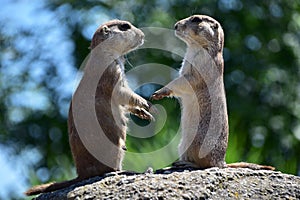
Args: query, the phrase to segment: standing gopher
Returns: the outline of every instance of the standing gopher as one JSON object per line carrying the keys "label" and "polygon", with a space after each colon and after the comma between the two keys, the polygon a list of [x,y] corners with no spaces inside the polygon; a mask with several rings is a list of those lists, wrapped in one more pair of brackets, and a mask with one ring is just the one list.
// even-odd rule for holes
{"label": "standing gopher", "polygon": [[83,77],[73,97],[70,108],[68,121],[69,141],[77,172],[78,177],[72,180],[59,183],[52,183],[36,186],[28,190],[25,194],[31,195],[48,192],[63,188],[75,183],[83,179],[102,175],[109,172],[122,170],[122,161],[124,156],[127,122],[125,114],[127,110],[143,119],[152,119],[147,101],[132,91],[127,85],[124,75],[124,55],[143,44],[144,33],[126,21],[112,20],[100,26],[93,36],[91,44],[91,54],[86,64]]}
{"label": "standing gopher", "polygon": [[220,167],[220,168],[229,167],[248,167],[254,169],[275,169],[269,166],[264,166],[248,163],[240,163],[226,164],[225,157],[228,141],[228,118],[225,93],[223,79],[224,63],[222,54],[223,52],[224,34],[221,25],[214,19],[208,16],[202,15],[195,15],[179,21],[175,25],[175,33],[177,37],[184,41],[187,45],[187,50],[179,73],[179,77],[172,81],[164,87],[153,94],[151,99],[158,100],[167,97],[177,96],[181,101],[182,107],[181,126],[182,138],[178,148],[180,159],[180,164],[189,165],[199,168]]}

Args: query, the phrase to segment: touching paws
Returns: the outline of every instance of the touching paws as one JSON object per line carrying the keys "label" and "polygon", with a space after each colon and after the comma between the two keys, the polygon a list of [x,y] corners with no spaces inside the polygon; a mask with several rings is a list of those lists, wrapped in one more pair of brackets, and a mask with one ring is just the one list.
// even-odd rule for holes
{"label": "touching paws", "polygon": [[137,106],[138,107],[143,108],[148,111],[149,111],[150,107],[151,107],[150,103],[146,102],[148,101],[139,96],[135,96],[131,98],[129,104],[129,105],[133,106]]}
{"label": "touching paws", "polygon": [[149,112],[143,108],[137,107],[131,107],[130,109],[129,107],[129,112],[138,117],[142,119],[144,119],[154,121],[154,117],[149,113],[151,112]]}
{"label": "touching paws", "polygon": [[152,94],[151,99],[155,100],[159,100],[165,98],[163,97],[167,97],[171,96],[172,92],[173,91],[165,87],[163,87],[163,88],[157,91]]}

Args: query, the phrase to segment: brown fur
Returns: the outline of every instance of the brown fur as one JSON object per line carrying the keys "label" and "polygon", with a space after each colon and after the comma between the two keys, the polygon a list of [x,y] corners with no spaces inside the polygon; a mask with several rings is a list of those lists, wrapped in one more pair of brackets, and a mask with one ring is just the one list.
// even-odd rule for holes
{"label": "brown fur", "polygon": [[[87,63],[84,76],[87,74],[93,76],[93,69],[97,69],[102,61],[106,59],[112,57],[111,63],[104,71],[98,83],[95,96],[95,108],[98,121],[105,135],[115,148],[108,149],[104,152],[99,152],[99,154],[108,154],[104,157],[110,159],[109,166],[103,163],[92,155],[86,148],[81,139],[76,128],[74,120],[73,103],[74,97],[79,96],[78,92],[80,87],[82,88],[90,83],[83,78],[75,93],[69,109],[68,127],[69,137],[69,141],[78,176],[78,177],[72,180],[59,183],[51,183],[37,186],[30,189],[24,194],[31,195],[52,191],[66,187],[79,181],[88,178],[96,176],[100,176],[108,172],[117,171],[122,169],[122,162],[124,155],[126,135],[126,125],[127,119],[124,112],[129,111],[141,118],[148,119],[152,118],[151,114],[148,112],[149,108],[148,102],[132,91],[127,85],[124,75],[124,60],[123,55],[136,48],[143,43],[144,34],[128,22],[117,20],[112,20],[102,25],[94,34],[91,44],[91,55]],[[105,40],[108,44],[102,47],[97,46]]]}
{"label": "brown fur", "polygon": [[181,126],[182,138],[178,149],[181,163],[188,163],[199,168],[218,167],[222,168],[227,167],[246,167],[254,169],[274,169],[269,166],[262,166],[249,163],[242,163],[226,164],[225,159],[228,141],[228,118],[223,77],[224,65],[222,54],[223,50],[224,34],[221,25],[211,17],[203,15],[195,15],[179,21],[175,25],[175,34],[187,44],[187,50],[180,72],[179,77],[172,81],[164,87],[153,94],[152,98],[156,100],[174,96],[180,98],[182,106]]}

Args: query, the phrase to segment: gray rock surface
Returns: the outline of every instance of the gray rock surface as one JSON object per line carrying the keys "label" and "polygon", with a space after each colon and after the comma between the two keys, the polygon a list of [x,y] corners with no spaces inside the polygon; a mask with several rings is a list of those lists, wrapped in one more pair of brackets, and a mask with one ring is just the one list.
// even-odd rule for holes
{"label": "gray rock surface", "polygon": [[281,173],[282,172],[263,170],[253,170],[245,168],[228,168],[224,169],[214,168],[203,170],[161,170],[155,174],[151,173],[139,174],[117,174],[113,173],[109,174],[104,177],[97,177],[79,183],[71,187],[53,192],[40,195],[36,199],[41,200],[52,199],[56,200],[61,199],[72,199],[76,200],[83,199],[87,200],[98,199],[155,199],[159,200],[166,199],[234,199],[300,199],[300,177]]}

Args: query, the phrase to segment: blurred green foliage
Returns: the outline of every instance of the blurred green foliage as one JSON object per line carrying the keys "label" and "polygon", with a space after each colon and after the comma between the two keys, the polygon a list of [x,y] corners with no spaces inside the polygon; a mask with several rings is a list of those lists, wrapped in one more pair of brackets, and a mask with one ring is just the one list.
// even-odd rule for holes
{"label": "blurred green foliage", "polygon": [[[229,145],[226,159],[228,163],[243,161],[267,164],[274,166],[280,171],[300,175],[300,93],[300,2],[292,0],[279,1],[273,0],[252,1],[226,0],[182,1],[184,0],[164,1],[129,0],[95,1],[50,0],[41,8],[52,14],[58,23],[37,34],[29,30],[17,30],[17,34],[7,32],[8,23],[0,27],[1,60],[0,73],[0,112],[0,143],[14,148],[16,156],[26,149],[37,149],[41,158],[31,165],[28,175],[29,183],[36,184],[42,182],[66,180],[76,176],[68,143],[66,117],[72,91],[65,92],[58,90],[62,73],[69,73],[57,68],[58,64],[52,59],[61,51],[66,51],[70,56],[64,60],[79,68],[84,59],[89,53],[88,47],[93,32],[99,24],[111,19],[117,18],[130,21],[137,27],[160,27],[172,29],[176,21],[194,14],[207,14],[218,20],[222,25],[225,32],[225,47],[224,51],[225,69],[225,84],[229,115],[230,130]],[[180,117],[180,106],[175,99],[166,99],[155,103],[163,104],[167,113],[167,120],[160,132],[150,138],[138,138],[128,134],[127,147],[129,152],[149,152],[159,149],[170,141],[179,129]],[[179,69],[181,61],[169,53],[150,49],[137,51],[128,55],[127,70],[144,63],[159,63]],[[45,43],[39,40],[39,34],[44,34],[55,28],[65,30],[63,39],[70,43],[70,48],[61,49],[59,44],[53,52],[45,52]],[[34,86],[34,91],[48,98],[47,104],[39,108],[31,108],[13,100],[14,95]],[[147,166],[160,167],[165,157],[161,156],[152,161],[140,159],[132,160],[125,160],[125,169],[143,171]],[[49,67],[42,74],[39,81],[30,75],[31,67],[38,68],[40,63]],[[18,75],[12,74],[9,79],[5,78],[10,65],[14,66],[14,62],[18,64],[15,70],[19,71]],[[19,49],[18,42],[27,42],[34,46],[26,45]],[[18,101],[30,101],[30,95]],[[171,154],[176,154],[177,150],[175,145]],[[141,95],[149,97],[140,90]]]}

